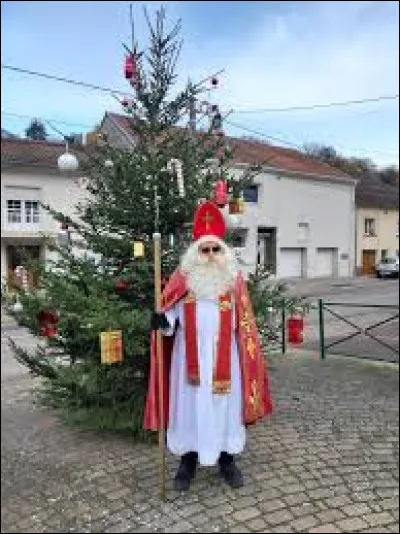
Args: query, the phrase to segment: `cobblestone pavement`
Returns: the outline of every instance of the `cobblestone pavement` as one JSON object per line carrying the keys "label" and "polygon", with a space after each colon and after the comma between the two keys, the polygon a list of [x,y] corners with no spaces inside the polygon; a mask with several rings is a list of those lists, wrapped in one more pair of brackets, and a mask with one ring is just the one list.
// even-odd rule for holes
{"label": "cobblestone pavement", "polygon": [[237,460],[245,476],[245,487],[232,491],[222,483],[215,468],[201,468],[189,492],[184,495],[173,493],[172,478],[178,462],[174,457],[167,457],[167,501],[160,504],[158,490],[157,448],[134,443],[126,437],[64,428],[51,414],[33,407],[30,391],[35,383],[25,372],[11,363],[9,353],[3,348],[2,368],[7,370],[4,379],[2,372],[1,532],[310,532],[399,532],[398,510],[399,384],[398,367],[333,357],[323,362],[304,354],[272,357],[270,364],[271,383],[276,405],[275,414],[267,421],[249,430],[246,452]]}

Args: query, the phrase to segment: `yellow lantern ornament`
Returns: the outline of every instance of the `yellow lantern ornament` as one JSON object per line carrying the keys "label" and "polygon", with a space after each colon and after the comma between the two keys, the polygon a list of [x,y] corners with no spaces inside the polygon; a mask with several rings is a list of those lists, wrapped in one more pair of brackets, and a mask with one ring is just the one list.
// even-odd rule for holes
{"label": "yellow lantern ornament", "polygon": [[133,254],[134,258],[143,258],[144,256],[144,245],[143,241],[134,241],[133,244]]}
{"label": "yellow lantern ornament", "polygon": [[123,361],[122,339],[122,330],[108,330],[100,333],[101,361],[102,364],[110,364],[119,363]]}
{"label": "yellow lantern ornament", "polygon": [[244,209],[245,205],[244,200],[243,198],[235,198],[237,199],[232,199],[229,203],[229,213],[232,214],[240,214],[240,215],[244,213]]}

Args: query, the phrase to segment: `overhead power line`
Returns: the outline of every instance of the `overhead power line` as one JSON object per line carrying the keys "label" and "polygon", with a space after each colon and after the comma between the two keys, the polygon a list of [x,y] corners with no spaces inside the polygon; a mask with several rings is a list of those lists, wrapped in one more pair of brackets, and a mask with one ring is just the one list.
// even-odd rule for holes
{"label": "overhead power line", "polygon": [[[259,137],[265,138],[266,140],[273,141],[277,143],[289,146],[298,150],[304,151],[304,146],[281,137],[270,135],[237,123],[237,122],[229,120],[225,117],[223,122],[238,129]],[[87,129],[89,131],[93,130],[93,125],[65,121],[53,118],[42,117],[35,115],[22,114],[1,110],[1,115],[19,118],[22,119],[31,119],[36,118],[41,121],[50,125],[54,129],[54,124],[69,126],[76,126]],[[337,147],[357,152],[363,152],[368,155],[372,153],[384,155],[395,158],[399,158],[398,154],[391,153],[377,150],[346,147],[335,142],[323,142]],[[202,116],[200,120],[205,119]],[[61,135],[65,138],[65,134]]]}
{"label": "overhead power line", "polygon": [[[225,120],[225,123],[230,125],[236,128],[267,140],[276,142],[294,148],[299,151],[304,152],[304,146],[294,142],[288,140],[281,137],[273,136],[248,127],[233,121],[229,120]],[[396,154],[377,150],[369,149],[363,149],[351,147],[345,147],[335,142],[330,143],[335,147],[338,147],[350,151],[359,152],[363,152],[366,154],[372,154],[372,153],[384,155],[394,158],[399,158],[399,154]]]}
{"label": "overhead power line", "polygon": [[1,115],[7,116],[24,119],[31,119],[36,118],[44,122],[52,122],[56,124],[64,125],[69,126],[77,126],[89,129],[93,128],[93,125],[90,125],[81,123],[69,122],[57,119],[51,118],[40,117],[33,115],[22,114],[11,112],[1,110]]}
{"label": "overhead power line", "polygon": [[[388,100],[395,100],[399,98],[399,94],[392,95],[384,95],[376,97],[325,103],[316,104],[301,106],[291,106],[279,108],[247,109],[242,109],[232,110],[233,114],[288,112],[328,108],[333,107],[344,107]],[[133,96],[130,93],[115,89],[68,78],[61,76],[30,70],[15,66],[5,64],[1,64],[2,69],[10,70],[16,72],[55,81],[57,81],[100,91],[111,94],[118,94],[122,96]],[[203,83],[210,78],[204,78],[198,85]]]}
{"label": "overhead power line", "polygon": [[87,88],[104,92],[111,94],[119,94],[123,96],[132,96],[132,94],[118,90],[89,83],[75,80],[60,76],[52,75],[22,68],[9,65],[1,64],[1,68],[33,76],[66,83]]}
{"label": "overhead power line", "polygon": [[268,140],[273,141],[290,146],[297,149],[304,150],[300,145],[276,136],[269,135],[267,134],[242,125],[230,120],[225,120],[225,123],[247,132],[264,138]]}
{"label": "overhead power line", "polygon": [[356,100],[350,100],[337,102],[333,102],[309,105],[301,106],[293,106],[278,108],[272,108],[240,110],[233,110],[232,113],[237,114],[264,113],[283,112],[287,112],[309,110],[327,108],[363,104],[388,100],[395,100],[399,98],[398,94],[394,95],[388,95],[371,98],[367,98]]}

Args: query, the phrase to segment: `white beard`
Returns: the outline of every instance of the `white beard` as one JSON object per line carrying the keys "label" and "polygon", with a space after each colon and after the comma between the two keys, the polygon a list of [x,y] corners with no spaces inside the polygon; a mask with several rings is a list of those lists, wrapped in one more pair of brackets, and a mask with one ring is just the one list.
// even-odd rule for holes
{"label": "white beard", "polygon": [[225,294],[228,290],[233,288],[234,282],[234,278],[231,272],[226,267],[222,267],[217,264],[212,263],[204,265],[196,265],[187,276],[188,289],[193,293],[196,298],[213,299],[218,299],[219,296]]}
{"label": "white beard", "polygon": [[234,288],[237,271],[237,264],[234,255],[224,242],[217,240],[218,244],[224,249],[225,253],[224,255],[215,259],[215,261],[210,261],[198,254],[198,245],[200,241],[190,247],[184,257],[181,266],[186,276],[189,291],[198,299],[202,299],[217,300],[219,296]]}

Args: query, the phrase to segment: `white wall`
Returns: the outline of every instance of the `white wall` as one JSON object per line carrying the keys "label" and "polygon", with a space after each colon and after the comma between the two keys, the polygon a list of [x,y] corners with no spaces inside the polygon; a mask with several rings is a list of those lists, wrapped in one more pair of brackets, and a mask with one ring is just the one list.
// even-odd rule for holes
{"label": "white wall", "polygon": [[[20,199],[39,200],[58,211],[73,218],[76,216],[76,206],[78,202],[83,200],[86,193],[79,185],[78,178],[44,169],[43,172],[30,173],[27,171],[18,173],[2,171],[1,176],[1,235],[2,239],[1,254],[2,280],[6,274],[5,244],[13,244],[13,240],[23,241],[27,246],[30,240],[36,244],[41,233],[55,237],[59,230],[59,223],[49,214],[40,208],[39,224],[8,224],[7,219],[7,199],[13,198]],[[46,257],[50,258],[50,252],[46,251]],[[37,198],[31,198],[36,194]]]}
{"label": "white wall", "polygon": [[[242,218],[243,226],[248,227],[246,246],[241,252],[241,256],[245,263],[244,269],[248,272],[254,270],[257,256],[257,226],[277,228],[277,264],[279,277],[280,248],[287,247],[292,248],[303,247],[307,249],[307,277],[313,277],[316,273],[316,249],[320,247],[325,248],[337,248],[339,260],[338,276],[350,276],[354,275],[355,253],[355,222],[354,185],[318,181],[302,178],[290,178],[264,173],[257,176],[255,182],[260,185],[258,204],[247,203],[245,213]],[[2,198],[1,222],[2,236],[2,276],[3,267],[3,236],[11,243],[12,236],[17,234],[6,226],[6,186],[27,188],[38,187],[42,201],[67,215],[74,216],[76,204],[84,198],[85,191],[78,186],[78,179],[60,174],[47,174],[44,170],[43,174],[15,173],[2,172],[1,178]],[[58,230],[58,223],[42,210],[37,230],[55,235]],[[298,222],[308,222],[310,230],[308,240],[302,239],[298,227]],[[29,235],[26,228],[21,227],[19,235]],[[341,254],[348,254],[348,259],[341,259]],[[232,172],[239,175],[239,169]]]}
{"label": "white wall", "polygon": [[19,174],[2,172],[1,175],[2,204],[1,215],[1,229],[2,233],[10,231],[24,231],[57,232],[58,228],[58,223],[48,214],[42,210],[40,213],[40,221],[39,225],[29,225],[29,228],[24,225],[13,225],[11,228],[7,221],[7,197],[10,198],[10,188],[17,195],[20,188],[20,198],[24,198],[28,195],[24,192],[30,188],[28,196],[31,197],[36,193],[33,190],[35,189],[39,200],[55,209],[63,212],[68,215],[74,216],[76,212],[75,207],[79,200],[82,200],[85,191],[79,186],[77,178],[59,174],[50,174],[43,170],[43,174],[37,174],[23,173]]}
{"label": "white wall", "polygon": [[[280,248],[287,247],[292,248],[303,247],[307,248],[307,277],[314,277],[317,272],[316,248],[337,248],[339,261],[338,268],[338,276],[353,276],[355,261],[355,222],[354,185],[300,178],[280,177],[276,175],[263,173],[257,176],[255,183],[259,184],[258,204],[246,203],[246,211],[242,218],[244,226],[249,228],[246,246],[242,255],[249,271],[255,268],[257,240],[257,226],[277,228],[277,274],[279,278]],[[309,237],[305,240],[298,228],[298,222],[307,222],[309,226]]]}

